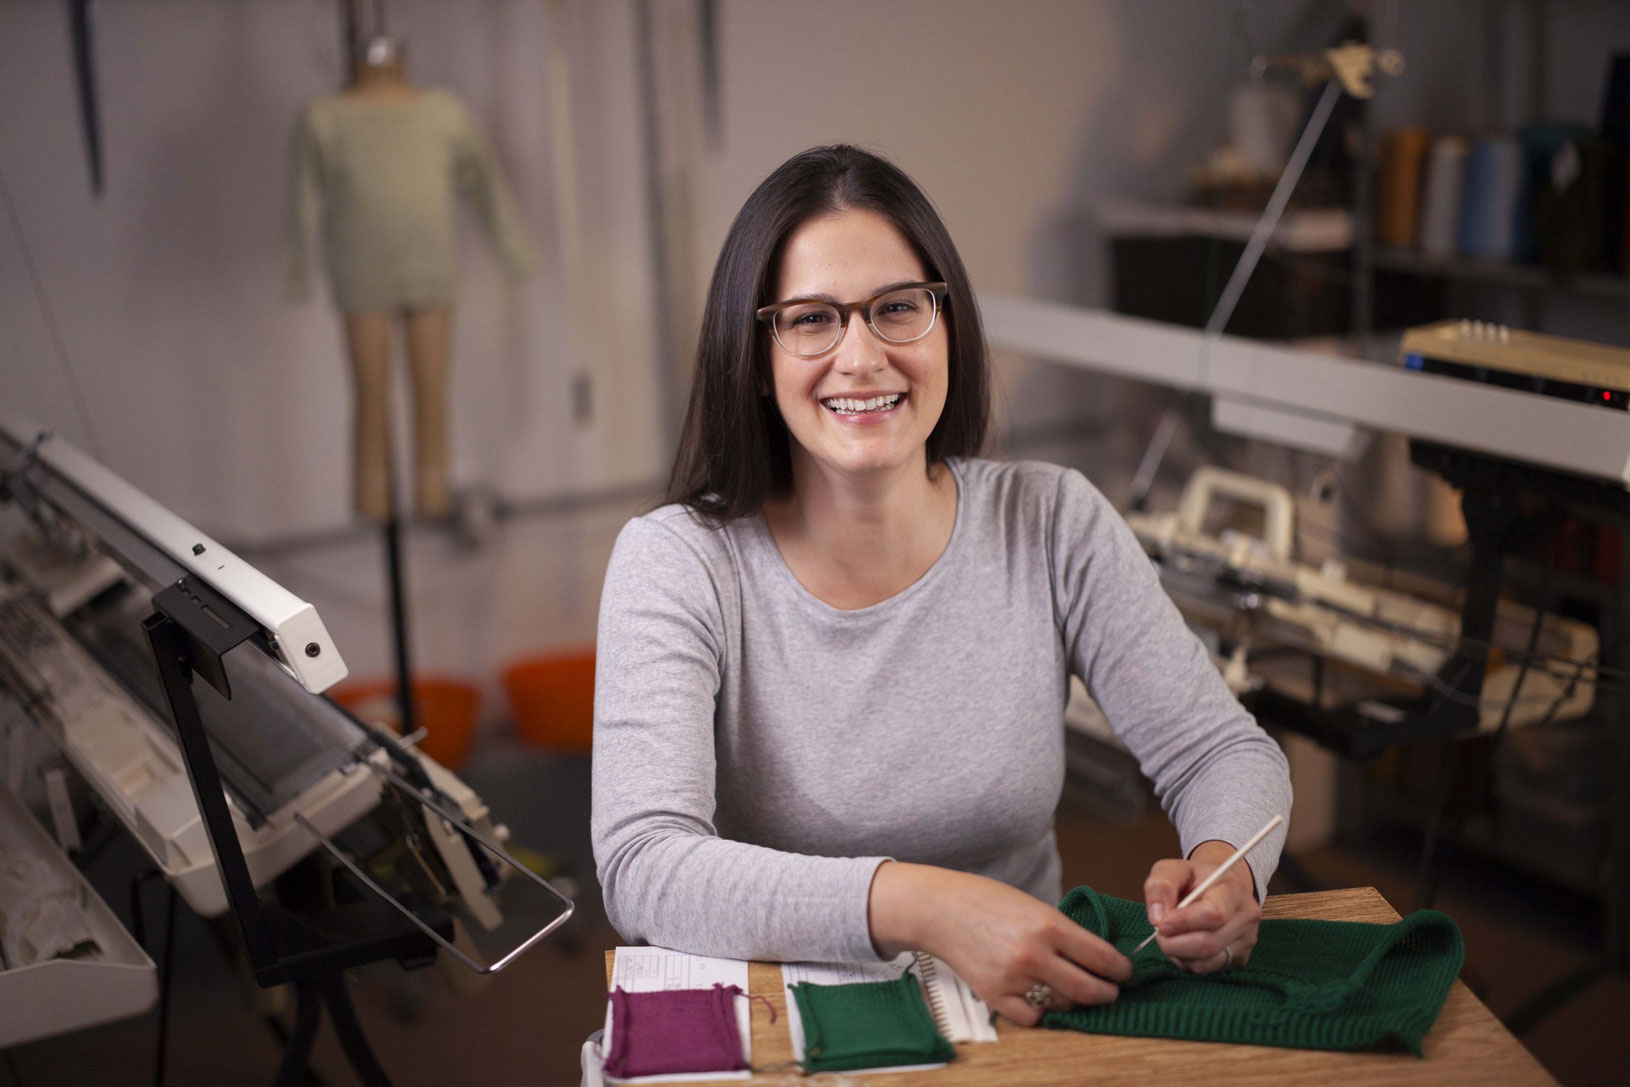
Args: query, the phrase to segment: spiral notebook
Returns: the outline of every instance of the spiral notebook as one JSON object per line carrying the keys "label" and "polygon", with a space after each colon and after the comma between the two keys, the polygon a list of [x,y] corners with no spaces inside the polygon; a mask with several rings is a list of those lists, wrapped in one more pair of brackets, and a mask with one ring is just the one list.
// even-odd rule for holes
{"label": "spiral notebook", "polygon": [[951,1042],[996,1042],[997,1035],[989,1008],[948,965],[928,953],[914,952],[915,963],[929,1009],[940,1032]]}

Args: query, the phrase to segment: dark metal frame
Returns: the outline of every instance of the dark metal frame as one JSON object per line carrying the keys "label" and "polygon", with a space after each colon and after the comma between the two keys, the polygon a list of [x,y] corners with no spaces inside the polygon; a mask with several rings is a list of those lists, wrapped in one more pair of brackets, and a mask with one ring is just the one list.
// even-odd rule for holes
{"label": "dark metal frame", "polygon": [[[296,989],[296,1027],[278,1072],[277,1084],[298,1084],[304,1072],[325,1004],[348,1059],[364,1084],[389,1084],[362,1031],[345,986],[344,969],[386,959],[426,962],[434,958],[436,945],[431,937],[406,924],[394,908],[367,894],[317,917],[298,917],[274,903],[262,903],[254,887],[191,684],[196,672],[230,700],[230,685],[222,657],[231,649],[261,634],[257,623],[225,598],[198,581],[185,577],[153,596],[154,613],[143,623],[172,713],[192,789],[234,915],[243,934],[255,979],[262,987],[291,982]],[[450,940],[452,935],[451,918],[437,910],[432,925]]]}

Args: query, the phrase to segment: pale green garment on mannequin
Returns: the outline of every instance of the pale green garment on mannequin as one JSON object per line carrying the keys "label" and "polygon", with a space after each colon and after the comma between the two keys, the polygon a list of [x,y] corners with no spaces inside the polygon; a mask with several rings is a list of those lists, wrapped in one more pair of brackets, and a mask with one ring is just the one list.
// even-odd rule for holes
{"label": "pale green garment on mannequin", "polygon": [[293,297],[305,297],[311,290],[309,239],[320,218],[323,255],[337,306],[345,313],[451,304],[455,294],[455,202],[458,191],[468,192],[502,260],[513,276],[525,275],[532,263],[531,254],[515,207],[487,142],[461,103],[447,92],[426,90],[407,101],[379,101],[338,93],[313,100],[305,106],[295,132],[291,156],[288,286]]}

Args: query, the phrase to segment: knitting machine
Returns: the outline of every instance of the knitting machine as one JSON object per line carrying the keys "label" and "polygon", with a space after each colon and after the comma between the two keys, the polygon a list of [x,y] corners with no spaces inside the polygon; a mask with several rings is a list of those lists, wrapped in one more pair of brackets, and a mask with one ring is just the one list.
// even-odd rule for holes
{"label": "knitting machine", "polygon": [[[27,931],[31,962],[0,964],[0,1046],[141,1012],[154,996],[152,965],[61,854],[79,851],[81,823],[123,826],[185,901],[202,917],[233,914],[259,984],[294,983],[299,1001],[327,1002],[343,1032],[341,970],[374,960],[427,963],[441,952],[479,975],[499,970],[570,917],[572,902],[505,852],[506,833],[469,786],[412,746],[319,695],[347,671],[314,608],[65,442],[22,423],[0,419],[0,725],[4,725],[7,789],[0,789],[0,862],[27,849],[38,871],[64,888],[53,905],[11,894],[0,870],[0,936]],[[495,931],[503,920],[499,891],[513,874],[540,886],[558,903],[546,924],[507,950],[478,951],[474,936]],[[58,849],[32,848],[47,838],[28,810],[49,811]]]}
{"label": "knitting machine", "polygon": [[[1306,670],[1255,666],[1254,657],[1277,661],[1289,653],[1334,663],[1360,683],[1344,685],[1345,693],[1363,692],[1336,707],[1317,705],[1324,714],[1357,715],[1374,727],[1403,723],[1421,699],[1464,697],[1439,677],[1463,643],[1460,614],[1446,585],[1432,593],[1376,587],[1354,580],[1344,564],[1334,558],[1314,567],[1294,560],[1296,503],[1287,489],[1259,478],[1208,466],[1190,477],[1175,511],[1156,515],[1132,514],[1127,520],[1150,556],[1160,565],[1163,583],[1192,621],[1209,632],[1230,686],[1248,701],[1267,692],[1316,704],[1329,701],[1306,684]],[[1598,635],[1590,625],[1554,615],[1544,615],[1501,601],[1481,689],[1463,731],[1491,731],[1583,716],[1593,706]],[[1260,532],[1229,527],[1207,532],[1207,517],[1222,501],[1248,509]]]}

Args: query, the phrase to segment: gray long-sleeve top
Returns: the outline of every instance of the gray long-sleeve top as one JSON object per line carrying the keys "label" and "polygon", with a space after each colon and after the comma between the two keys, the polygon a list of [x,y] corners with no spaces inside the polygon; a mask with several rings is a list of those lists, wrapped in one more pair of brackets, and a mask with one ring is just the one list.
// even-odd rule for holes
{"label": "gray long-sleeve top", "polygon": [[[1227,690],[1204,648],[1183,621],[1124,521],[1083,475],[1048,464],[950,460],[959,491],[955,526],[944,554],[918,582],[879,604],[853,611],[834,609],[804,590],[784,563],[760,515],[710,526],[679,505],[631,520],[617,540],[604,584],[598,639],[593,767],[593,843],[609,918],[623,937],[696,953],[769,960],[863,961],[876,958],[867,924],[872,873],[885,858],[984,873],[1053,903],[1060,899],[1061,868],[1052,825],[1064,778],[1063,716],[1070,672],[1078,675],[1148,775],[1187,852],[1208,838],[1241,844],[1275,813],[1290,816],[1287,760]],[[1281,828],[1249,858],[1262,896],[1285,838]]]}

